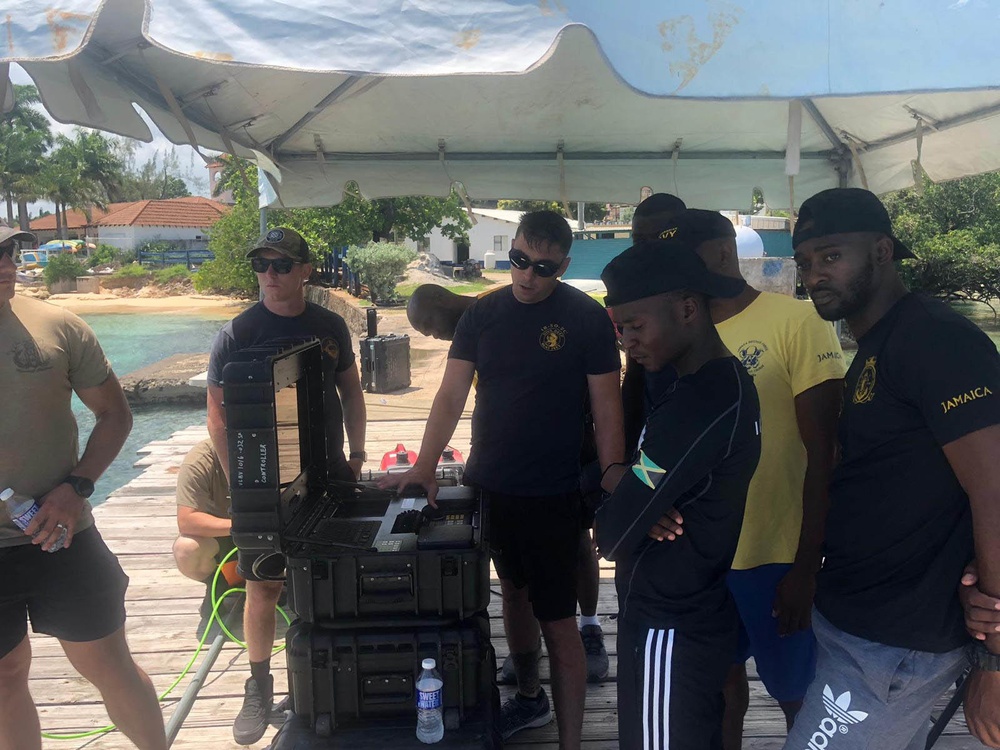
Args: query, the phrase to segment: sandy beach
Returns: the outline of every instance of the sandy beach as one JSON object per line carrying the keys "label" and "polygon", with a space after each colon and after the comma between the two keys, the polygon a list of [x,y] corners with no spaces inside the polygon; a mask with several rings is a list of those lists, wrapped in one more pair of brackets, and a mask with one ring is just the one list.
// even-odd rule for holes
{"label": "sandy beach", "polygon": [[75,313],[125,313],[130,312],[187,314],[211,317],[217,315],[223,319],[231,318],[248,306],[251,302],[225,296],[196,294],[161,297],[120,297],[112,294],[78,293],[50,295],[46,301]]}

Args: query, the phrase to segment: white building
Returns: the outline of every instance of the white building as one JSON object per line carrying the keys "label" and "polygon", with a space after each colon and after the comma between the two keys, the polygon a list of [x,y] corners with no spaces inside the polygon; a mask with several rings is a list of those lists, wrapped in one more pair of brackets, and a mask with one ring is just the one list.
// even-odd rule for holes
{"label": "white building", "polygon": [[192,250],[202,250],[207,247],[210,229],[218,219],[228,211],[228,207],[217,201],[201,197],[186,197],[163,200],[147,200],[124,204],[120,209],[108,214],[95,222],[96,242],[113,246],[123,250],[134,250],[151,241],[162,241],[170,243],[175,249]]}
{"label": "white building", "polygon": [[483,264],[486,260],[486,254],[491,252],[493,261],[506,261],[508,253],[523,211],[476,208],[472,210],[477,223],[468,230],[469,242],[467,252],[454,241],[442,235],[439,227],[432,230],[427,242],[423,244],[426,250],[444,262],[460,263],[467,259],[475,260]]}

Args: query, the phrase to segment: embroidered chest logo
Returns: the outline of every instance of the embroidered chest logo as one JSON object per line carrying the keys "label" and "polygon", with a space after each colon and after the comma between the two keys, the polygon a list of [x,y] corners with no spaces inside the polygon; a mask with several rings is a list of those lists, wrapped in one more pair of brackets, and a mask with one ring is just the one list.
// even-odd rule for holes
{"label": "embroidered chest logo", "polygon": [[972,389],[964,393],[959,394],[941,403],[944,413],[948,413],[953,408],[987,396],[993,395],[993,392],[987,387],[983,386]]}
{"label": "embroidered chest logo", "polygon": [[738,350],[738,354],[742,364],[751,375],[757,374],[763,367],[762,357],[769,349],[762,341],[752,340],[741,345]]}
{"label": "embroidered chest logo", "polygon": [[27,338],[15,343],[10,351],[13,363],[19,372],[38,372],[50,369],[52,365],[49,356],[42,352],[33,339]]}
{"label": "embroidered chest logo", "polygon": [[864,404],[870,402],[874,396],[877,375],[876,368],[876,357],[870,357],[866,361],[856,385],[852,400],[854,404]]}
{"label": "embroidered chest logo", "polygon": [[334,361],[337,361],[339,357],[339,346],[336,340],[332,337],[327,337],[322,339],[321,346],[323,352],[325,356]]}
{"label": "embroidered chest logo", "polygon": [[544,350],[552,352],[562,349],[565,344],[566,334],[566,330],[561,326],[557,324],[549,324],[542,328],[539,340],[539,344]]}

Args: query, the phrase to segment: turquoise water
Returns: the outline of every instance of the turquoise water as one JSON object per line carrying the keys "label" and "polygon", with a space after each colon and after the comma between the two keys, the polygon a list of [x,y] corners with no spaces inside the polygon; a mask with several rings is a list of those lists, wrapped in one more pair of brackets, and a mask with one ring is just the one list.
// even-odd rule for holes
{"label": "turquoise water", "polygon": [[[219,318],[173,313],[129,313],[125,314],[89,314],[81,316],[94,330],[116,374],[120,377],[175,354],[207,352],[216,333],[231,314]],[[109,494],[138,476],[141,470],[131,467],[137,459],[137,450],[152,441],[164,439],[177,430],[205,422],[205,407],[148,407],[133,409],[134,426],[119,456],[97,483],[92,503],[96,505],[104,501]],[[81,450],[94,425],[93,416],[74,395],[73,406],[80,428]]]}

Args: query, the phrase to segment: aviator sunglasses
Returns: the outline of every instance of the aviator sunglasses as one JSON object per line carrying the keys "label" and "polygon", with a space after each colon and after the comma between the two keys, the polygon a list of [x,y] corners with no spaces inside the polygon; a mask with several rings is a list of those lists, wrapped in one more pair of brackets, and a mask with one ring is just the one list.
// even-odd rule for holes
{"label": "aviator sunglasses", "polygon": [[253,257],[251,260],[251,266],[256,273],[267,273],[270,267],[273,267],[276,273],[281,274],[286,274],[290,272],[294,266],[301,263],[298,261],[294,261],[288,258],[273,258]]}
{"label": "aviator sunglasses", "polygon": [[556,274],[563,262],[545,261],[538,261],[532,262],[526,254],[519,250],[511,249],[508,255],[511,265],[518,270],[525,270],[532,268],[537,276],[544,278],[549,278]]}

